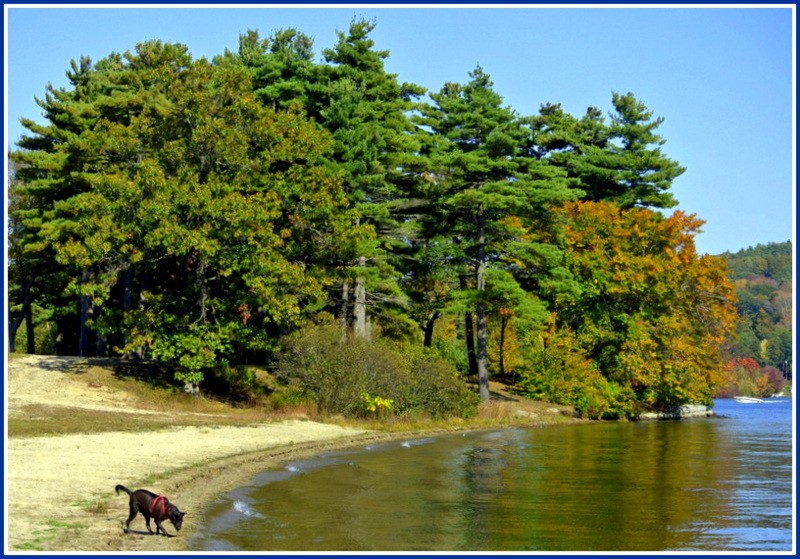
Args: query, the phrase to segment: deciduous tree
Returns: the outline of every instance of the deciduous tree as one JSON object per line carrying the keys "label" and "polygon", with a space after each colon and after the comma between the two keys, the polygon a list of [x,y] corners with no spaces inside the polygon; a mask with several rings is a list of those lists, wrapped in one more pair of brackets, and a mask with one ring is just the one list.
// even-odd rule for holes
{"label": "deciduous tree", "polygon": [[567,230],[567,263],[583,287],[579,296],[558,306],[558,327],[576,333],[583,349],[607,379],[633,390],[640,405],[657,408],[690,402],[709,403],[720,377],[722,366],[720,349],[736,323],[735,300],[723,259],[697,255],[693,239],[703,222],[679,211],[666,218],[651,210],[636,208],[621,211],[614,203],[567,203],[562,211],[570,220]]}

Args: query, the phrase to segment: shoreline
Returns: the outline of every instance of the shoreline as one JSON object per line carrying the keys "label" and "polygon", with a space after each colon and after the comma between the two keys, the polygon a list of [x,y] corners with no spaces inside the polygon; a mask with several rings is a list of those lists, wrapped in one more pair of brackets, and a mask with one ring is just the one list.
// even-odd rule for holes
{"label": "shoreline", "polygon": [[[243,426],[230,426],[215,428],[179,427],[140,432],[111,432],[43,437],[12,438],[6,440],[6,551],[164,551],[185,549],[184,542],[193,524],[191,514],[227,490],[245,482],[258,471],[280,466],[281,462],[303,454],[312,455],[330,449],[355,445],[375,437],[374,433],[310,421],[291,420]],[[134,489],[145,488],[165,496],[182,510],[189,512],[183,529],[176,538],[150,537],[140,514],[131,524],[132,534],[124,534],[122,525],[128,514],[128,496],[114,493],[114,486],[120,483]],[[165,523],[169,533],[175,532],[170,523]]]}
{"label": "shoreline", "polygon": [[[402,441],[420,437],[436,437],[462,432],[475,432],[524,427],[548,426],[544,423],[521,423],[515,425],[481,426],[450,429],[439,429],[393,432],[369,431],[355,435],[306,443],[285,445],[225,457],[194,466],[171,475],[160,481],[168,495],[174,494],[176,503],[182,511],[188,511],[187,520],[177,537],[169,538],[151,536],[144,532],[144,522],[139,516],[132,524],[136,530],[142,528],[142,534],[125,534],[120,531],[118,538],[120,545],[116,551],[201,552],[205,550],[190,550],[187,544],[199,524],[193,521],[192,512],[198,517],[214,501],[226,493],[245,484],[259,473],[282,468],[292,461],[313,458],[330,451],[356,450],[373,443],[384,443]],[[175,531],[167,521],[165,525],[171,534]],[[214,484],[203,483],[214,478]]]}
{"label": "shoreline", "polygon": [[[436,431],[387,432],[371,431],[353,436],[302,444],[287,445],[226,457],[193,467],[175,474],[162,481],[165,490],[181,496],[174,498],[181,510],[189,511],[183,528],[176,538],[141,536],[141,544],[129,549],[125,545],[123,551],[171,551],[196,552],[188,548],[188,541],[198,528],[197,519],[211,503],[226,493],[245,484],[259,473],[282,468],[291,461],[313,458],[330,451],[357,449],[372,443],[401,441],[420,436],[443,435],[454,431]],[[120,533],[122,541],[131,535]],[[167,522],[168,531],[173,532],[172,526]],[[203,483],[213,478],[214,484]],[[192,518],[193,510],[197,516]]]}
{"label": "shoreline", "polygon": [[[360,430],[306,420],[288,420],[251,425],[213,428],[181,427],[134,433],[118,432],[7,439],[6,498],[7,511],[5,548],[7,553],[30,552],[189,552],[188,541],[201,522],[203,510],[225,493],[245,484],[260,472],[282,468],[291,461],[312,458],[327,452],[362,448],[368,444],[406,440],[418,437],[441,436],[460,432],[522,427],[546,426],[547,422],[521,421],[513,424],[488,426],[472,425],[445,428],[393,431]],[[131,524],[131,533],[124,533],[122,527],[128,513],[128,496],[115,494],[113,487],[120,482],[133,490],[144,488],[163,495],[187,514],[182,530],[176,534],[170,522],[164,524],[168,532],[176,537],[153,536],[147,533],[143,517],[139,514]]]}
{"label": "shoreline", "polygon": [[[370,426],[348,427],[306,419],[267,419],[239,424],[226,422],[223,409],[219,424],[213,420],[217,413],[194,413],[191,409],[169,410],[139,405],[113,379],[112,372],[80,359],[28,356],[8,361],[7,380],[6,421],[13,419],[17,429],[27,428],[32,434],[5,438],[5,553],[70,553],[186,552],[188,540],[201,522],[201,512],[217,498],[236,487],[246,484],[258,473],[283,467],[290,461],[311,458],[330,451],[357,449],[371,443],[396,441],[462,432],[521,427],[543,427],[551,424],[580,423],[562,406],[540,403],[499,402],[482,421],[385,431]],[[163,495],[188,515],[177,537],[150,536],[140,515],[133,521],[128,535],[121,529],[128,515],[128,496],[114,493],[117,483],[135,489],[144,488]],[[133,430],[93,430],[91,423],[76,432],[48,431],[47,425],[57,425],[61,417],[74,423],[111,420],[122,426],[140,426]],[[45,425],[40,432],[31,427],[43,419]],[[165,525],[170,534],[175,530],[168,521]]]}

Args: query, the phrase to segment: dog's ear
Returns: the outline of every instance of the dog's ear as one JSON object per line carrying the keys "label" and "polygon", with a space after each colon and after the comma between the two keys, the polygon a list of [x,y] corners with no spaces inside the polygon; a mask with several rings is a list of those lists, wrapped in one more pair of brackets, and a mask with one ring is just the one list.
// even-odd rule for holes
{"label": "dog's ear", "polygon": [[182,518],[187,514],[189,513],[186,512],[182,512],[180,513]]}

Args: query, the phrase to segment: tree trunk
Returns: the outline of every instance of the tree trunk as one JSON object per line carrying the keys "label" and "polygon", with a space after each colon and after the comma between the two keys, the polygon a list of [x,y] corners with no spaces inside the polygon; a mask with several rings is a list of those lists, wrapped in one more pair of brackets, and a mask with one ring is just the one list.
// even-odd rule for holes
{"label": "tree trunk", "polygon": [[434,311],[429,315],[424,328],[424,339],[423,343],[424,347],[431,347],[435,324],[440,315],[439,311]]}
{"label": "tree trunk", "polygon": [[[92,318],[93,310],[93,305],[92,298],[87,295],[81,295],[80,303],[79,334],[79,343],[78,352],[80,357],[90,357],[90,344],[91,332],[87,323]],[[82,276],[82,283],[87,284],[90,278],[90,273],[84,269]]]}
{"label": "tree trunk", "polygon": [[[108,340],[105,334],[97,333],[96,338],[96,347],[95,354],[97,357],[101,357],[105,356],[108,344]],[[102,312],[102,306],[98,306],[94,308],[94,315],[95,319],[99,318],[99,317]]]}
{"label": "tree trunk", "polygon": [[479,294],[479,300],[476,311],[477,317],[477,358],[479,389],[480,398],[484,401],[489,401],[490,395],[488,381],[488,325],[486,307],[485,302],[481,299],[486,288],[485,281],[485,246],[483,209],[481,205],[478,212],[478,230],[476,276],[476,288]]}
{"label": "tree trunk", "polygon": [[348,326],[349,316],[348,317],[350,280],[348,279],[343,281],[342,290],[341,301],[340,322],[343,328],[345,328]]}
{"label": "tree trunk", "polygon": [[475,328],[474,313],[467,311],[464,315],[465,336],[469,370],[469,375],[474,376],[478,375],[478,365],[475,340]]}
{"label": "tree trunk", "polygon": [[23,310],[25,316],[27,340],[26,345],[26,350],[27,354],[32,355],[36,353],[35,338],[34,326],[32,314],[32,306],[30,300],[26,300]]}
{"label": "tree trunk", "polygon": [[508,320],[504,315],[501,318],[500,334],[499,347],[499,374],[503,379],[505,376],[505,365],[504,354],[505,334]]}
{"label": "tree trunk", "polygon": [[190,395],[195,397],[200,395],[200,383],[196,381],[190,382],[184,382],[184,392]]}
{"label": "tree trunk", "polygon": [[[366,303],[366,295],[365,278],[359,277],[355,281],[354,296],[354,335],[358,338],[367,338]],[[365,257],[359,257],[359,267],[364,267],[366,263]]]}
{"label": "tree trunk", "polygon": [[[470,310],[464,313],[464,332],[468,361],[468,376],[476,376],[478,373],[478,368],[475,347],[474,322],[473,314]],[[460,285],[461,289],[467,289],[467,282],[466,277],[462,275],[460,278]]]}
{"label": "tree trunk", "polygon": [[341,332],[342,342],[346,341],[348,329],[349,315],[348,317],[349,299],[349,294],[350,280],[345,278],[342,285],[341,306],[339,318]]}
{"label": "tree trunk", "polygon": [[209,295],[207,275],[207,264],[201,256],[196,271],[197,282],[200,288],[200,297],[198,303],[199,320],[202,324],[206,324],[209,322],[208,317],[209,310],[207,303],[209,299]]}
{"label": "tree trunk", "polygon": [[8,349],[9,353],[16,353],[16,340],[15,340],[17,328],[13,328],[10,324],[8,331]]}
{"label": "tree trunk", "polygon": [[357,278],[355,283],[354,296],[354,335],[359,338],[366,338],[367,331],[366,322],[366,292],[363,278]]}
{"label": "tree trunk", "polygon": [[79,348],[78,332],[81,328],[76,328],[76,319],[79,320],[79,311],[77,316],[73,313],[62,316],[56,318],[56,351],[57,355],[77,355]]}
{"label": "tree trunk", "polygon": [[487,315],[484,303],[479,303],[477,307],[477,362],[478,370],[479,392],[480,396],[483,401],[488,401],[490,396],[489,392],[488,375],[488,330]]}
{"label": "tree trunk", "polygon": [[[11,321],[9,325],[8,334],[8,349],[9,353],[16,353],[16,333],[20,323],[16,321]],[[20,314],[20,319],[22,316]]]}
{"label": "tree trunk", "polygon": [[33,280],[24,281],[22,309],[20,313],[15,320],[9,320],[8,343],[9,352],[13,354],[16,350],[16,334],[23,321],[26,321],[26,326],[28,334],[28,339],[27,346],[29,355],[36,352],[30,350],[33,336],[32,333],[33,328],[32,323],[32,313],[31,302],[33,287]]}

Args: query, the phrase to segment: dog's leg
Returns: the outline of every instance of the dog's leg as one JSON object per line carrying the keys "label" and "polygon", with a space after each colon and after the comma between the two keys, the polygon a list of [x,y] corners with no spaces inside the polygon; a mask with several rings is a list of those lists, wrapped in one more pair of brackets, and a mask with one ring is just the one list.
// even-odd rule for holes
{"label": "dog's leg", "polygon": [[[142,512],[143,516],[145,517],[146,525],[148,531],[152,536],[154,533],[150,524],[150,517],[148,513]],[[156,521],[157,526],[158,528],[158,524]]]}
{"label": "dog's leg", "polygon": [[168,537],[172,537],[172,535],[168,533],[162,524],[161,521],[155,520],[157,528],[156,531],[156,535],[158,535],[159,531],[160,531],[162,535]]}
{"label": "dog's leg", "polygon": [[132,496],[130,500],[129,511],[129,516],[125,522],[124,532],[127,533],[130,531],[129,527],[132,520],[137,516],[138,508],[133,497]]}

